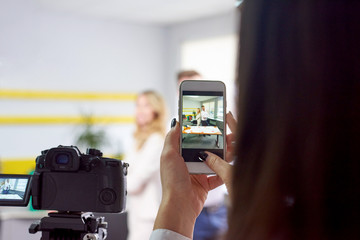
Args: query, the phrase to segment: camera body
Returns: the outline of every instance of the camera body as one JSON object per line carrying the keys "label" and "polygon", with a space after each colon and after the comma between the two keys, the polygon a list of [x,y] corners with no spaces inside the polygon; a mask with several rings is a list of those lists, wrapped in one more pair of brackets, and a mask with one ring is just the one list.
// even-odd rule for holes
{"label": "camera body", "polygon": [[126,201],[126,177],[128,164],[118,160],[109,158],[104,158],[99,150],[93,149],[88,149],[86,154],[82,154],[76,146],[61,146],[42,151],[41,155],[36,158],[36,168],[32,180],[31,186],[32,204],[34,209],[68,211],[117,212],[121,212],[125,209]]}

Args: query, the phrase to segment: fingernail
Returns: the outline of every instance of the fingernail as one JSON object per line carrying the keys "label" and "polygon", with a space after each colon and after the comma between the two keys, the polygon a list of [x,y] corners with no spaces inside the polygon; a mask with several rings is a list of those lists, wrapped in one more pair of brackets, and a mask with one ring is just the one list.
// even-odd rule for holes
{"label": "fingernail", "polygon": [[176,118],[173,118],[171,122],[171,128],[175,127],[176,123]]}
{"label": "fingernail", "polygon": [[203,151],[200,151],[198,154],[199,157],[197,158],[201,161],[206,161],[206,159],[208,156],[208,154]]}
{"label": "fingernail", "polygon": [[231,111],[230,110],[229,113],[232,117],[233,115]]}

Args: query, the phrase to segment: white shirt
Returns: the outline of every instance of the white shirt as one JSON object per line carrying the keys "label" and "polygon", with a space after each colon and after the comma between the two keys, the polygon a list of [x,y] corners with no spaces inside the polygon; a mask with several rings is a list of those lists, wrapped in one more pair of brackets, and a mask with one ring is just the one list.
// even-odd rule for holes
{"label": "white shirt", "polygon": [[127,180],[127,188],[128,196],[127,200],[129,239],[133,240],[144,239],[148,239],[152,231],[153,226],[161,200],[160,163],[160,157],[164,141],[164,137],[157,133],[153,133],[148,138],[140,149],[136,150],[135,146],[128,151],[124,161],[130,164],[129,165]]}
{"label": "white shirt", "polygon": [[11,186],[10,182],[8,182],[6,181],[4,185],[4,190],[10,190],[12,186]]}
{"label": "white shirt", "polygon": [[201,111],[201,119],[202,121],[206,121],[208,118],[209,114],[205,111]]}
{"label": "white shirt", "polygon": [[191,240],[191,239],[184,236],[178,233],[174,232],[170,230],[164,229],[157,229],[153,231],[151,235],[150,240]]}

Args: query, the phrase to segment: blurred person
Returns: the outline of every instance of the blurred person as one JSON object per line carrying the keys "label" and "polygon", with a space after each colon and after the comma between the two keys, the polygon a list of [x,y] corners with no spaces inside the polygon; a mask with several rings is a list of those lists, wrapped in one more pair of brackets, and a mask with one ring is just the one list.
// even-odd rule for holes
{"label": "blurred person", "polygon": [[229,113],[226,118],[228,125],[236,134],[228,137],[227,142],[235,139],[236,145],[228,144],[228,159],[235,155],[235,166],[230,165],[209,152],[202,153],[205,161],[218,176],[190,175],[178,151],[179,146],[180,128],[178,123],[167,135],[161,159],[161,172],[163,195],[151,240],[183,240],[192,238],[195,221],[202,208],[209,190],[223,183],[228,187],[231,204],[229,215],[229,228],[225,240],[242,239],[360,239],[360,161],[360,24],[360,1],[307,1],[299,0],[287,1],[245,0],[241,7],[240,52],[237,68],[237,88],[239,95],[237,100],[238,124]]}
{"label": "blurred person", "polygon": [[197,108],[196,112],[196,116],[197,126],[200,126],[201,120],[201,113],[200,108]]}
{"label": "blurred person", "polygon": [[[214,240],[221,239],[223,235],[227,229],[227,208],[225,204],[225,200],[227,196],[227,192],[225,186],[221,186],[209,192],[207,199],[201,212],[196,221],[194,229],[194,240]],[[178,73],[178,86],[180,86],[181,82],[185,80],[201,80],[203,79],[202,75],[198,72],[194,70],[186,70]],[[200,121],[202,126],[208,126],[207,120],[209,115],[205,110],[205,106],[201,106],[202,110],[200,113]]]}
{"label": "blurred person", "polygon": [[178,72],[177,76],[178,86],[180,86],[181,82],[185,80],[199,80],[203,79],[201,75],[201,74],[194,70],[185,70]]}
{"label": "blurred person", "polygon": [[[182,81],[187,80],[199,80],[203,78],[201,76],[197,71],[193,70],[182,70],[176,74],[177,80],[177,87],[179,87]],[[176,104],[174,107],[174,109],[178,109],[178,100],[180,99],[176,99]],[[178,118],[178,115],[174,115],[176,116],[172,116],[172,118],[169,118],[169,122],[170,121],[174,118]],[[179,98],[179,88],[177,88],[177,98]]]}
{"label": "blurred person", "polygon": [[135,113],[136,127],[134,134],[135,146],[127,152],[125,159],[130,165],[127,178],[127,186],[128,200],[127,202],[129,235],[127,240],[138,240],[149,239],[161,198],[160,169],[160,156],[163,145],[165,131],[164,120],[166,117],[166,106],[162,97],[157,93],[153,91],[146,91],[139,94],[136,101],[136,109]]}
{"label": "blurred person", "polygon": [[208,126],[208,119],[209,115],[207,111],[206,110],[204,105],[202,105],[201,108],[202,108],[201,115],[201,125],[204,126]]}
{"label": "blurred person", "polygon": [[8,194],[12,187],[12,186],[9,179],[6,179],[1,186],[1,193],[4,194]]}

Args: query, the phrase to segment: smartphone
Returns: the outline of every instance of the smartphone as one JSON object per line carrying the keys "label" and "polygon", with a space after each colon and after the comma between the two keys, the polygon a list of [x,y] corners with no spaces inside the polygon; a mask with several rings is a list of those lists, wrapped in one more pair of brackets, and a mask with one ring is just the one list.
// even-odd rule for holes
{"label": "smartphone", "polygon": [[29,202],[31,185],[31,175],[8,174],[0,174],[0,206],[27,206]]}
{"label": "smartphone", "polygon": [[225,160],[225,156],[226,142],[225,138],[226,134],[226,125],[225,121],[226,109],[226,91],[225,84],[220,81],[186,80],[180,84],[179,103],[179,120],[181,128],[180,148],[181,154],[185,161],[189,171],[192,174],[215,174],[205,163],[200,160],[199,155],[199,151],[208,151],[213,153]]}

